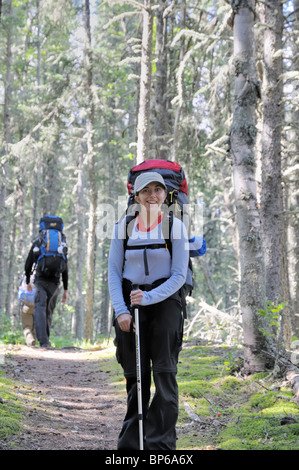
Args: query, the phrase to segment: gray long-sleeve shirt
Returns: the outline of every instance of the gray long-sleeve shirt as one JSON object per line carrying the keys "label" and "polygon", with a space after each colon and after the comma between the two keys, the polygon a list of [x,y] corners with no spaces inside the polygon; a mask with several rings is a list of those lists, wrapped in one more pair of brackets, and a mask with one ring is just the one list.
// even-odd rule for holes
{"label": "gray long-sleeve shirt", "polygon": [[134,284],[151,284],[158,279],[167,278],[165,282],[156,288],[148,292],[143,291],[143,298],[140,305],[144,306],[154,304],[162,301],[169,297],[179,290],[185,282],[187,273],[189,254],[189,246],[187,234],[184,224],[178,219],[174,217],[170,236],[172,244],[172,257],[166,247],[154,249],[147,249],[146,254],[148,266],[148,274],[146,273],[144,259],[144,249],[132,249],[132,246],[156,244],[166,243],[162,233],[162,222],[158,224],[149,231],[143,231],[139,229],[137,218],[134,220],[134,224],[131,236],[128,240],[128,244],[131,248],[124,253],[124,242],[126,226],[124,218],[115,225],[109,254],[108,273],[108,283],[112,303],[116,317],[124,313],[130,313],[124,301],[122,290],[122,278],[128,279]]}

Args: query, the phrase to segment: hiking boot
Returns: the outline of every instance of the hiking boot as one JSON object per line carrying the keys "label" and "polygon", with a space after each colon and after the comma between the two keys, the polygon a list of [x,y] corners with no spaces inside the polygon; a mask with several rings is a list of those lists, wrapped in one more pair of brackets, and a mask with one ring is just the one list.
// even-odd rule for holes
{"label": "hiking boot", "polygon": [[53,349],[50,342],[44,344],[40,344],[40,348],[45,349]]}

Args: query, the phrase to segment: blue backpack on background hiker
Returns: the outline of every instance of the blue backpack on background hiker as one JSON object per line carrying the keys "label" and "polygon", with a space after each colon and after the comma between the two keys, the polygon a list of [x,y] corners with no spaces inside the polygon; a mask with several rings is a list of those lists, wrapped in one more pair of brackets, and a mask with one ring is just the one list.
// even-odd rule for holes
{"label": "blue backpack on background hiker", "polygon": [[38,273],[42,273],[46,277],[54,277],[60,275],[66,268],[67,258],[66,260],[67,250],[66,238],[63,232],[63,221],[59,216],[46,215],[40,219],[39,239],[38,239],[33,250],[36,258],[36,269]]}
{"label": "blue backpack on background hiker", "polygon": [[[136,215],[134,212],[134,183],[138,175],[147,171],[153,171],[161,174],[167,187],[167,198],[165,203],[174,210],[169,212],[169,224],[168,237],[164,237],[167,245],[170,249],[171,254],[171,245],[170,236],[172,225],[174,215],[184,222],[187,221],[188,229],[190,228],[189,215],[185,211],[189,203],[188,194],[188,187],[183,168],[178,163],[167,160],[155,159],[148,159],[130,170],[128,175],[127,186],[129,195],[126,216],[126,224],[127,226]],[[191,236],[189,230],[189,265],[186,282],[181,289],[181,296],[183,303],[184,316],[186,317],[186,304],[185,300],[188,295],[191,295],[193,287],[193,274],[191,257],[203,256],[206,252],[206,242],[203,236]],[[128,234],[125,242],[125,249],[128,238]]]}

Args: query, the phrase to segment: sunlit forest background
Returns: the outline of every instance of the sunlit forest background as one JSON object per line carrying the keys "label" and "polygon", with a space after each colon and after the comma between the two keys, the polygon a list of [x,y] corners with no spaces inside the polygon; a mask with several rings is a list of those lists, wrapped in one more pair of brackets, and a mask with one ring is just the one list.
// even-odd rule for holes
{"label": "sunlit forest background", "polygon": [[[188,305],[187,335],[236,344],[242,343],[242,322],[240,304],[241,276],[243,258],[240,252],[233,175],[233,159],[230,138],[235,102],[234,18],[238,2],[207,0],[106,1],[56,0],[1,0],[0,66],[1,139],[0,152],[0,310],[2,319],[18,326],[20,320],[20,308],[17,293],[26,257],[32,241],[38,234],[39,220],[45,213],[62,216],[69,249],[69,298],[66,306],[58,305],[53,327],[56,334],[92,340],[110,334],[112,313],[107,283],[109,237],[98,237],[96,227],[100,218],[107,217],[107,206],[115,207],[119,197],[127,194],[126,182],[129,169],[137,163],[138,125],[141,97],[141,58],[144,35],[144,9],[149,8],[151,19],[151,79],[149,87],[149,139],[146,149],[146,158],[160,158],[178,161],[184,169],[188,181],[190,202],[202,208],[203,230],[208,249],[206,255],[193,261],[195,286]],[[290,0],[282,3],[274,2],[276,46],[267,48],[266,32],[274,26],[265,19],[264,2],[256,2],[253,31],[255,44],[256,85],[260,90],[256,105],[256,131],[254,147],[256,196],[264,230],[265,256],[271,243],[272,257],[281,260],[277,280],[271,288],[272,273],[267,276],[267,302],[283,306],[282,331],[287,324],[286,342],[299,336],[298,301],[298,89],[299,85],[298,54],[299,0]],[[266,107],[273,85],[270,78],[275,73],[279,114]],[[279,190],[269,190],[281,206],[272,211],[273,203],[262,194],[269,180],[277,182]],[[267,147],[265,134],[272,124],[280,130],[275,145]],[[266,219],[270,213],[270,223],[278,223],[279,240]],[[272,168],[269,163],[277,153],[278,159]],[[271,267],[265,259],[266,269],[271,273]]]}

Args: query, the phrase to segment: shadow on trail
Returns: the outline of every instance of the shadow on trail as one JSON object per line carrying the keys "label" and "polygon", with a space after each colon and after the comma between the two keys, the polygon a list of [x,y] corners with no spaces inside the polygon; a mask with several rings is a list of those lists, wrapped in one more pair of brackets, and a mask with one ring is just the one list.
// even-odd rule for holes
{"label": "shadow on trail", "polygon": [[14,449],[47,450],[116,450],[116,442],[124,412],[125,402],[122,395],[109,383],[109,374],[101,369],[101,361],[99,357],[99,351],[93,351],[66,349],[53,349],[45,350],[37,348],[18,347],[9,351],[2,368],[7,378],[13,379],[16,383],[14,390],[17,399],[21,401],[26,410],[22,433],[15,437],[10,444]]}

